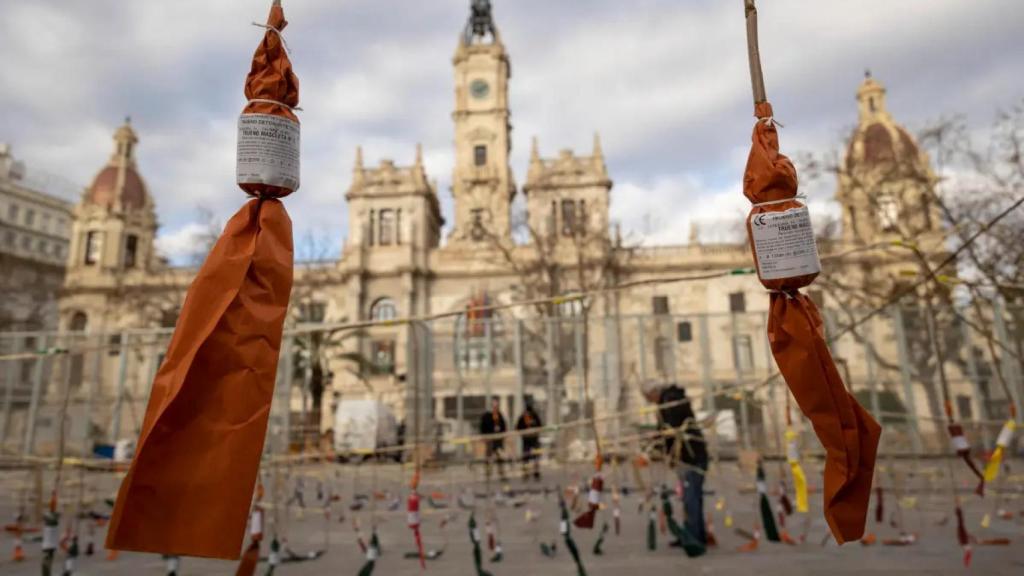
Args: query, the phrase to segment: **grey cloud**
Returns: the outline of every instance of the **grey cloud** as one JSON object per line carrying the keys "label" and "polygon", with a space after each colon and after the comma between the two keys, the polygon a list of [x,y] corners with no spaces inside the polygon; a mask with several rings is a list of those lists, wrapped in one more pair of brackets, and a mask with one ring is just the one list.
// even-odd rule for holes
{"label": "grey cloud", "polygon": [[[741,6],[733,0],[590,0],[586,1],[494,0],[496,17],[513,63],[514,170],[523,180],[531,135],[538,135],[545,155],[566,147],[589,151],[593,132],[600,130],[612,176],[620,186],[613,194],[613,211],[629,229],[643,231],[645,213],[658,212],[665,224],[651,235],[659,241],[684,241],[697,198],[716,206],[740,178],[752,121]],[[0,26],[0,53],[5,54],[5,81],[0,87],[1,134],[29,164],[86,184],[110,153],[109,135],[124,114],[131,113],[141,136],[139,159],[169,237],[194,219],[196,204],[208,205],[222,220],[241,204],[242,196],[233,184],[234,122],[242,102],[242,81],[260,32],[248,24],[265,16],[264,5],[238,0],[122,1],[8,0]],[[1014,54],[1024,20],[1024,6],[1017,0],[861,0],[781,0],[761,3],[762,44],[769,94],[785,127],[781,138],[786,152],[835,148],[857,118],[853,96],[864,67],[870,66],[890,90],[890,109],[912,128],[941,115],[968,113],[973,123],[989,124],[995,110],[1024,96],[1024,81]],[[315,0],[287,2],[288,37],[303,93],[303,188],[287,202],[299,235],[310,231],[343,237],[346,216],[343,199],[356,146],[363,143],[369,164],[384,156],[410,163],[416,142],[423,142],[430,176],[439,180],[444,210],[450,210],[452,72],[450,59],[467,13],[468,0]],[[826,198],[833,186],[818,182],[811,193]],[[672,202],[674,190],[687,201]]]}

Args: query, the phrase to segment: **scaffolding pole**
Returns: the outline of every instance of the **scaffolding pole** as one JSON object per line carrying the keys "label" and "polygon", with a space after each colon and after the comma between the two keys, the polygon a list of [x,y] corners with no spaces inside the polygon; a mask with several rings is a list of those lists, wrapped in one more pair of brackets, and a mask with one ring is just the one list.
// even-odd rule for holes
{"label": "scaffolding pole", "polygon": [[116,445],[121,433],[121,426],[122,414],[126,385],[129,342],[129,334],[123,331],[120,335],[120,341],[119,360],[117,378],[117,393],[112,421],[111,436],[111,443]]}
{"label": "scaffolding pole", "polygon": [[[31,456],[34,448],[36,423],[42,390],[43,372],[43,362],[44,356],[38,356],[34,359],[32,388],[29,409],[26,422],[22,452],[24,456]],[[48,337],[44,337],[42,349],[47,349]]]}
{"label": "scaffolding pole", "polygon": [[913,387],[908,347],[902,313],[898,303],[890,307],[892,313],[900,363],[901,380],[903,385],[908,416],[911,440],[914,452],[919,456],[922,452],[922,442],[918,425],[917,407]]}

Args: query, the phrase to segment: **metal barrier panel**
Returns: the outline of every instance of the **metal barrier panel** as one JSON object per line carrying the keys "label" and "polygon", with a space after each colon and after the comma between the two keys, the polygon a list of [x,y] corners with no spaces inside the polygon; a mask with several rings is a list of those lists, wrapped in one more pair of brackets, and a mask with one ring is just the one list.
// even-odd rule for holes
{"label": "metal barrier panel", "polygon": [[[780,453],[787,421],[804,435],[803,446],[812,451],[819,449],[776,370],[767,336],[765,312],[701,314],[598,315],[567,306],[562,316],[545,318],[515,309],[492,314],[466,314],[413,323],[395,322],[356,329],[315,324],[299,325],[285,332],[271,417],[267,451],[307,449],[329,443],[338,404],[352,398],[379,398],[405,426],[406,441],[418,437],[440,456],[477,450],[472,444],[450,442],[479,432],[481,417],[495,399],[511,429],[527,403],[532,403],[543,421],[561,428],[543,441],[563,452],[584,449],[594,441],[590,418],[602,438],[633,438],[652,428],[657,420],[642,392],[645,386],[676,384],[685,389],[717,450]],[[892,306],[849,333],[843,328],[867,310],[830,309],[823,312],[826,335],[842,335],[829,345],[848,389],[884,426],[883,452],[903,454],[935,454],[949,452],[944,388],[949,390],[950,409],[976,447],[989,449],[1012,406],[1019,406],[1024,393],[1021,364],[1024,309],[995,303],[978,315],[973,309],[942,311],[930,320],[920,306]],[[0,334],[0,452],[8,456],[53,456],[63,431],[67,454],[110,454],[118,443],[132,442],[140,429],[151,384],[166,351],[169,329],[93,333],[18,332]],[[518,453],[518,442],[508,442],[507,451]]]}

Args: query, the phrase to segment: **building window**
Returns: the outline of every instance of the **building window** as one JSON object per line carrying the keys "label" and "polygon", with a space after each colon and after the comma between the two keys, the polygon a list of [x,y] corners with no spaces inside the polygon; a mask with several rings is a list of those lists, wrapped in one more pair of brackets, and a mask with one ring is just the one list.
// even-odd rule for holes
{"label": "building window", "polygon": [[487,149],[486,145],[475,145],[474,148],[474,165],[479,167],[487,165]]}
{"label": "building window", "polygon": [[879,225],[882,231],[888,232],[897,230],[899,218],[899,206],[897,200],[889,194],[881,196],[878,200],[878,215]]}
{"label": "building window", "polygon": [[583,300],[580,298],[570,298],[560,302],[557,306],[558,313],[560,317],[574,317],[581,316],[583,311]]}
{"label": "building window", "polygon": [[36,212],[32,209],[27,209],[25,215],[24,222],[26,226],[30,227],[35,224],[35,218]]}
{"label": "building window", "polygon": [[394,340],[379,340],[371,342],[370,355],[370,369],[372,374],[381,375],[394,373],[395,363],[395,344]]}
{"label": "building window", "polygon": [[121,348],[122,338],[120,333],[116,333],[109,336],[108,341],[108,356],[118,356],[121,352]]}
{"label": "building window", "polygon": [[32,242],[32,238],[29,236],[22,236],[21,243],[22,249],[27,250],[25,251],[31,250]]}
{"label": "building window", "polygon": [[375,242],[375,211],[371,209],[369,212],[368,240],[368,245],[373,246]]}
{"label": "building window", "polygon": [[462,370],[478,370],[490,368],[496,363],[498,350],[500,346],[501,327],[500,320],[490,308],[491,301],[486,294],[479,297],[472,298],[466,306],[466,311],[457,318],[455,327],[456,331],[456,361]]}
{"label": "building window", "polygon": [[576,204],[573,200],[563,199],[561,202],[561,215],[562,219],[561,226],[562,235],[568,237],[574,236],[577,230],[576,215]]}
{"label": "building window", "polygon": [[740,292],[729,293],[729,300],[730,312],[735,313],[741,313],[746,311],[745,297],[745,293]]}
{"label": "building window", "polygon": [[736,370],[742,373],[753,371],[754,367],[752,345],[752,338],[748,335],[738,335],[733,337],[733,348],[734,366]]}
{"label": "building window", "polygon": [[654,296],[652,299],[652,304],[653,314],[658,315],[669,315],[669,302],[667,296]]}
{"label": "building window", "polygon": [[[490,409],[486,401],[486,396],[482,395],[471,395],[465,394],[462,399],[462,416],[464,422],[479,423],[480,419],[484,413]],[[458,396],[448,396],[443,399],[443,411],[445,420],[456,420],[458,417]]]}
{"label": "building window", "polygon": [[49,214],[44,213],[41,217],[41,230],[44,232],[50,232],[50,220],[51,218]]}
{"label": "building window", "polygon": [[14,232],[10,230],[5,231],[4,239],[6,246],[13,247],[15,244],[16,236]]}
{"label": "building window", "polygon": [[137,253],[138,237],[135,235],[126,235],[125,241],[124,268],[133,268],[136,266],[137,258]]}
{"label": "building window", "polygon": [[20,211],[20,207],[12,202],[8,207],[8,220],[12,222],[16,222],[18,218]]}
{"label": "building window", "polygon": [[298,321],[304,323],[319,323],[325,321],[326,303],[317,301],[305,302],[299,304],[298,311],[299,316]]}
{"label": "building window", "polygon": [[379,211],[379,244],[382,246],[386,246],[392,244],[394,235],[394,228],[395,220],[394,211],[390,209],[383,209]]}
{"label": "building window", "polygon": [[691,322],[687,321],[677,323],[677,338],[678,342],[692,342],[692,327]]}
{"label": "building window", "polygon": [[960,421],[969,421],[974,420],[972,400],[970,396],[966,395],[957,395],[956,402]]}
{"label": "building window", "polygon": [[84,259],[84,263],[87,265],[94,265],[100,260],[101,240],[100,231],[90,231],[86,233]]}
{"label": "building window", "polygon": [[84,312],[78,311],[73,314],[69,323],[68,330],[74,332],[83,332],[87,329],[88,317]]}
{"label": "building window", "polygon": [[395,223],[394,227],[395,245],[401,245],[401,231],[402,227],[401,223],[402,221],[401,217],[402,213],[401,209],[397,209],[395,212]]}
{"label": "building window", "polygon": [[585,200],[580,199],[578,204],[578,208],[577,221],[576,225],[577,227],[577,232],[581,235],[585,234],[587,222],[586,217],[586,207]]}
{"label": "building window", "polygon": [[385,321],[397,318],[397,309],[393,301],[388,297],[378,299],[371,307],[370,314],[371,321]]}
{"label": "building window", "polygon": [[37,246],[38,252],[43,255],[47,255],[49,248],[49,243],[45,240],[38,240]]}
{"label": "building window", "polygon": [[60,258],[64,258],[64,250],[62,244],[54,244],[53,249],[53,253],[55,257]]}

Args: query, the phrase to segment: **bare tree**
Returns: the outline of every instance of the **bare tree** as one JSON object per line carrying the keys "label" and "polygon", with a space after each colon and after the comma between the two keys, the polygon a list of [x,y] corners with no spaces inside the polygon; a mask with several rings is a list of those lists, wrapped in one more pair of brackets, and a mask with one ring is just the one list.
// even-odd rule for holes
{"label": "bare tree", "polygon": [[[532,308],[541,322],[524,322],[522,337],[523,363],[527,381],[540,386],[549,377],[560,386],[558,390],[548,390],[548,417],[558,412],[564,389],[564,378],[574,370],[580,371],[584,389],[588,387],[590,332],[590,316],[595,307],[601,307],[606,315],[616,314],[615,295],[609,290],[617,284],[634,250],[624,245],[621,238],[606,229],[596,229],[583,221],[567,224],[559,231],[550,217],[542,230],[531,224],[525,211],[513,214],[512,235],[499,236],[489,231],[483,232],[486,242],[499,256],[503,264],[510,269],[517,280],[511,291],[517,300],[532,301]],[[569,401],[571,410],[578,418],[586,417],[592,407]],[[513,238],[524,239],[517,243]],[[552,358],[549,349],[555,352]]]}
{"label": "bare tree", "polygon": [[[884,156],[864,172],[838,160],[838,154],[802,156],[802,177],[833,175],[852,188],[862,191],[869,203],[869,212],[882,220],[884,246],[857,242],[851,247],[836,239],[825,243],[832,252],[864,250],[863,258],[826,260],[823,275],[815,285],[823,289],[837,302],[836,313],[843,317],[839,329],[853,325],[862,311],[888,302],[914,278],[935,277],[911,296],[903,298],[899,303],[913,376],[925,391],[932,418],[941,421],[947,416],[939,394],[948,391],[947,364],[966,371],[969,362],[975,362],[979,375],[994,374],[1004,390],[1003,398],[1010,398],[1008,384],[1001,368],[1003,354],[1012,354],[1019,363],[1021,348],[1019,333],[1015,335],[1015,350],[1009,350],[994,337],[992,300],[999,295],[1012,303],[1020,301],[1024,254],[1024,220],[1019,212],[986,229],[991,219],[1024,194],[1024,164],[1020,156],[1024,139],[1024,103],[1000,114],[994,127],[982,136],[986,144],[978,151],[962,118],[937,120],[920,132],[917,140],[930,152],[937,165],[938,178],[913,155]],[[883,373],[896,374],[901,367],[877,348],[875,342],[855,327],[853,337],[864,344]],[[918,241],[935,228],[931,218],[938,212],[945,241],[927,254]],[[982,417],[1005,416],[1004,400],[994,401],[983,380]],[[965,247],[958,262],[944,270],[936,270],[938,263],[980,231],[984,232]],[[973,344],[980,341],[992,360],[991,366],[981,362],[985,355]],[[897,275],[885,275],[895,267],[900,268]],[[1019,305],[1012,313],[1020,314]]]}
{"label": "bare tree", "polygon": [[[330,368],[339,363],[347,370],[361,379],[365,376],[367,362],[358,347],[352,348],[346,344],[351,340],[360,341],[363,333],[358,331],[324,330],[313,329],[296,336],[292,344],[292,367],[291,382],[301,382],[305,421],[301,427],[302,433],[298,440],[303,446],[310,438],[310,432],[319,431],[323,412],[324,398],[331,393],[330,386],[334,376]],[[337,265],[336,243],[328,234],[307,232],[296,246],[296,272],[291,295],[288,322],[293,325],[316,325],[326,322],[327,306],[327,295],[341,284],[342,277]],[[347,318],[336,319],[343,323]],[[310,404],[306,410],[306,398]]]}

